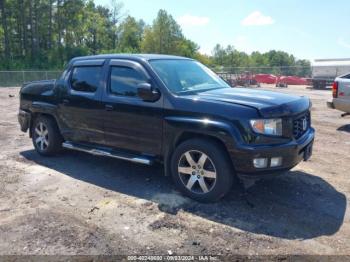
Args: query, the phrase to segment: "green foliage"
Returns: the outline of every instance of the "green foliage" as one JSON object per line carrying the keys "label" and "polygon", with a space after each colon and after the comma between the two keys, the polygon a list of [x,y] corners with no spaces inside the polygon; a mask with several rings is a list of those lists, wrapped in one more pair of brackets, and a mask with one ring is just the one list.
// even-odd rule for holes
{"label": "green foliage", "polygon": [[[197,59],[203,63],[219,70],[224,67],[233,73],[246,70],[252,67],[273,67],[272,72],[278,74],[294,74],[304,76],[310,74],[310,63],[306,60],[297,60],[294,56],[281,51],[274,50],[264,53],[254,52],[250,55],[237,50],[231,45],[224,47],[219,44],[215,46],[212,56],[204,55],[198,52],[199,46],[183,35],[181,27],[172,16],[164,10],[159,10],[158,14],[151,25],[146,25],[143,20],[138,20],[130,16],[123,16],[122,11],[123,5],[117,0],[111,0],[111,7],[96,6],[93,0],[0,0],[0,70],[43,69],[47,70],[62,69],[65,63],[74,57],[94,54],[107,53],[153,53],[179,55]],[[260,69],[255,72],[264,72],[264,69]]]}
{"label": "green foliage", "polygon": [[203,54],[199,52],[196,52],[194,56],[194,60],[195,59],[202,63],[203,64],[208,65],[206,66],[212,67],[214,66],[213,62],[210,56]]}
{"label": "green foliage", "polygon": [[265,53],[253,52],[250,56],[243,52],[240,52],[230,45],[225,48],[218,44],[214,47],[212,59],[215,68],[219,69],[225,66],[225,70],[231,73],[241,73],[247,71],[253,71],[256,73],[271,73],[279,75],[288,75],[309,76],[311,73],[310,61],[306,60],[297,60],[294,56],[282,51],[271,50],[271,51]]}
{"label": "green foliage", "polygon": [[171,15],[170,15],[164,10],[159,10],[158,14],[152,25],[145,29],[144,37],[141,44],[141,48],[142,52],[149,53],[168,54],[185,56],[190,57],[194,57],[196,53],[199,48],[197,44],[185,38],[180,27]]}
{"label": "green foliage", "polygon": [[142,20],[138,21],[134,18],[130,16],[128,16],[120,25],[118,28],[118,49],[120,52],[127,53],[140,53],[141,51],[141,42],[143,37],[143,33],[145,24]]}
{"label": "green foliage", "polygon": [[114,1],[113,6],[111,10],[101,6],[96,6],[92,0],[0,0],[0,69],[61,69],[66,62],[73,57],[91,54],[97,54],[107,50],[115,49],[115,44],[118,26],[117,22],[120,9],[120,5]]}

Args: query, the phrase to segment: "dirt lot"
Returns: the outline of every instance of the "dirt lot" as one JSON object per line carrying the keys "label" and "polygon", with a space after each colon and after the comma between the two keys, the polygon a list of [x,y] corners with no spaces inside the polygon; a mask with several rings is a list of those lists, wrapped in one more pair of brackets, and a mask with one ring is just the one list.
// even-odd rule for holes
{"label": "dirt lot", "polygon": [[331,95],[330,91],[314,91],[301,87],[291,87],[277,91],[309,96],[313,103],[313,124],[318,132],[311,161],[302,163],[287,174],[270,181],[259,182],[245,193],[241,188],[235,187],[227,198],[216,204],[200,204],[181,196],[175,191],[169,178],[164,177],[161,166],[146,167],[77,152],[67,152],[60,156],[48,158],[41,157],[35,153],[28,135],[20,132],[16,114],[18,110],[18,88],[0,88],[0,255],[13,254],[163,254],[208,254],[212,255],[241,254],[249,255],[264,254],[350,254],[350,216],[348,199],[350,194],[350,118],[341,118],[339,112],[326,108],[326,101]]}

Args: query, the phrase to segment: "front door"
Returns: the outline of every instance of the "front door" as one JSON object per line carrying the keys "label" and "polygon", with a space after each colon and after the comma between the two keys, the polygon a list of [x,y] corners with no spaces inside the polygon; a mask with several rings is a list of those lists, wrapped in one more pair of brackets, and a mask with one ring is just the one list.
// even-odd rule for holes
{"label": "front door", "polygon": [[140,153],[152,155],[157,155],[161,153],[163,107],[162,106],[162,96],[157,102],[146,102],[137,96],[137,88],[138,84],[151,81],[150,77],[143,67],[139,63],[125,60],[111,60],[109,64],[109,72],[107,76],[107,85],[102,99],[105,105],[104,126],[106,145],[121,149],[128,150],[136,153]]}

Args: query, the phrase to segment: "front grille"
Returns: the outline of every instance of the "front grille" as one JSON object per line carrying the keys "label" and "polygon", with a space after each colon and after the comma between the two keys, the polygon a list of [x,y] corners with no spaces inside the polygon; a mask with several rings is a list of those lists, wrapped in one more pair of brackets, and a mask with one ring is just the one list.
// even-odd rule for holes
{"label": "front grille", "polygon": [[293,134],[294,138],[298,139],[299,138],[308,130],[311,125],[311,121],[310,112],[309,112],[297,117],[297,118],[293,120]]}

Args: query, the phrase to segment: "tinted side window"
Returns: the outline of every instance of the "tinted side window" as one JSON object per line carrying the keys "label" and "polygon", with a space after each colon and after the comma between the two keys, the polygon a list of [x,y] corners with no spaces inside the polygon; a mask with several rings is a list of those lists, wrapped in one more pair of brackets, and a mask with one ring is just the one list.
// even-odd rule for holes
{"label": "tinted side window", "polygon": [[341,78],[347,79],[350,79],[350,74],[346,75]]}
{"label": "tinted side window", "polygon": [[111,68],[110,81],[110,89],[111,93],[118,95],[124,96],[135,97],[137,93],[137,88],[138,84],[145,82],[146,80],[145,76],[133,69],[128,67],[115,67],[115,66]]}
{"label": "tinted side window", "polygon": [[98,66],[91,66],[87,67],[75,67],[73,70],[71,80],[71,85],[73,90],[92,93],[96,91],[98,87],[101,77],[102,67]]}

